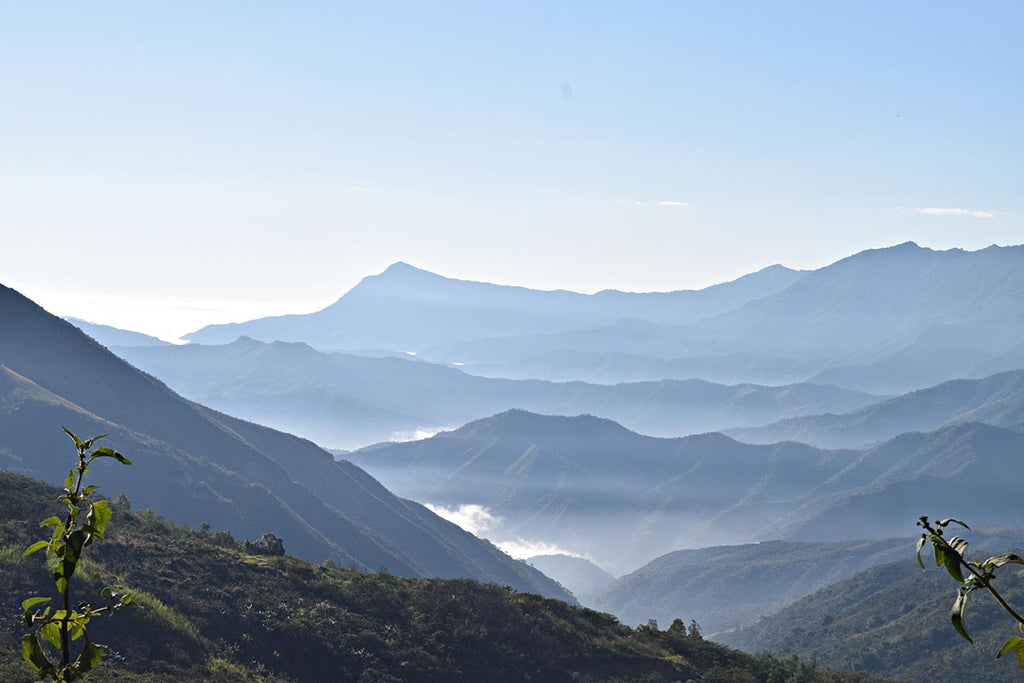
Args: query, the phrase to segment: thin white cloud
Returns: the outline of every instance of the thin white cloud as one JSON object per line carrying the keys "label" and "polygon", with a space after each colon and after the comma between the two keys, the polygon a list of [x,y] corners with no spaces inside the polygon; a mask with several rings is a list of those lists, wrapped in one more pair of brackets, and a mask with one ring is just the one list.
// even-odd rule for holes
{"label": "thin white cloud", "polygon": [[541,555],[561,554],[576,557],[584,557],[580,554],[571,551],[554,544],[542,541],[529,541],[518,537],[515,541],[510,541],[494,543],[497,547],[507,554],[516,559],[525,559]]}
{"label": "thin white cloud", "polygon": [[968,216],[978,218],[990,219],[995,217],[995,213],[990,211],[966,209],[962,208],[938,207],[916,207],[912,208],[904,208],[902,212],[912,214],[938,216]]}
{"label": "thin white cloud", "polygon": [[389,436],[389,441],[396,442],[405,442],[422,440],[433,437],[440,432],[445,430],[445,428],[427,429],[429,428],[419,428],[414,430],[392,432]]}
{"label": "thin white cloud", "polygon": [[425,507],[444,519],[453,523],[472,534],[477,535],[492,528],[501,522],[502,518],[491,513],[490,509],[484,506],[475,504],[465,504],[452,508],[424,503]]}
{"label": "thin white cloud", "polygon": [[649,205],[672,207],[687,207],[691,204],[687,202],[671,200],[666,200],[653,202],[649,202],[632,200],[617,200],[615,203],[639,206],[651,206]]}

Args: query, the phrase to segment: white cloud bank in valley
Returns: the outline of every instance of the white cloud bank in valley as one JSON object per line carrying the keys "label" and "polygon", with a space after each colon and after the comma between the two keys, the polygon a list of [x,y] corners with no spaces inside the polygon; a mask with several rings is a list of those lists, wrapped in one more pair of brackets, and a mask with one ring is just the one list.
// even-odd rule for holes
{"label": "white cloud bank in valley", "polygon": [[[493,514],[488,507],[476,504],[465,504],[450,508],[424,502],[425,507],[442,518],[455,524],[468,532],[478,536],[500,525],[502,517]],[[513,541],[492,541],[501,550],[515,559],[525,559],[540,555],[562,554],[577,557],[584,556],[554,544],[543,541],[532,541],[518,537]]]}
{"label": "white cloud bank in valley", "polygon": [[502,518],[492,514],[489,508],[476,504],[465,504],[452,508],[425,503],[425,507],[442,518],[455,524],[472,534],[477,535],[494,527],[500,523]]}
{"label": "white cloud bank in valley", "polygon": [[518,537],[515,541],[497,542],[494,544],[504,552],[515,559],[525,559],[541,555],[552,555],[557,554],[566,555],[574,557],[583,557],[583,556],[555,544],[549,543],[542,541],[529,541]]}

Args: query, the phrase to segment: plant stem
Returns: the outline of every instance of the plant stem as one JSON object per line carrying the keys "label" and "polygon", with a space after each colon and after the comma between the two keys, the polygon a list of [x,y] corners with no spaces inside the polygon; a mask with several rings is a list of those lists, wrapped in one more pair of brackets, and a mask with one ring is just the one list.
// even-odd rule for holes
{"label": "plant stem", "polygon": [[[64,576],[65,585],[62,592],[64,615],[60,622],[60,635],[62,658],[62,670],[70,665],[70,641],[69,637],[70,605],[70,577]],[[74,491],[69,493],[70,498],[68,502],[69,510],[64,529],[64,540],[66,545],[68,542],[75,517],[75,512],[86,465],[85,461],[86,453],[81,446],[78,450],[79,463],[77,469],[76,481]],[[65,554],[67,551],[67,545],[65,546]]]}

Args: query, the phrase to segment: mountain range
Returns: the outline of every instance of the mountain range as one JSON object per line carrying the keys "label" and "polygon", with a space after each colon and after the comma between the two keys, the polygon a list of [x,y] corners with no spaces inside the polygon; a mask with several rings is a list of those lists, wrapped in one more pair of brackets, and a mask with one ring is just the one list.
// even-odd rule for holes
{"label": "mountain range", "polygon": [[744,444],[717,433],[669,439],[640,436],[609,420],[589,416],[557,417],[510,411],[425,440],[368,447],[346,455],[400,494],[451,510],[470,504],[485,508],[497,522],[486,533],[494,540],[544,542],[590,558],[614,571],[624,572],[671,550],[761,540],[831,541],[904,536],[913,532],[913,522],[938,499],[949,500],[949,515],[972,513],[980,523],[1024,524],[1024,514],[1015,503],[1020,490],[1013,473],[1019,472],[1024,452],[1024,433],[978,423],[958,424],[932,432],[904,434],[866,450],[825,450],[793,442],[765,445]]}
{"label": "mountain range", "polygon": [[65,320],[81,330],[101,344],[108,347],[117,346],[170,346],[171,344],[153,336],[133,331],[87,321],[73,317],[64,317]]}
{"label": "mountain range", "polygon": [[460,362],[471,371],[479,364],[492,374],[503,369],[519,377],[519,362],[535,371],[545,366],[537,360],[550,353],[585,354],[575,365],[610,365],[617,380],[626,378],[617,354],[627,354],[628,362],[644,367],[653,357],[689,366],[695,377],[736,382],[736,366],[716,359],[732,358],[757,368],[744,380],[778,384],[811,379],[880,394],[902,393],[950,379],[1019,368],[1020,343],[1024,325],[1024,246],[994,247],[972,252],[957,249],[936,251],[908,243],[892,247],[865,251],[803,275],[785,288],[728,310],[677,326],[648,320],[546,335],[528,335],[448,342],[422,351],[423,358]]}
{"label": "mountain range", "polygon": [[195,526],[206,522],[249,539],[268,531],[283,538],[290,553],[311,560],[333,559],[339,564],[367,570],[385,569],[397,575],[471,577],[570,600],[568,593],[536,570],[440,518],[418,503],[398,498],[353,464],[338,461],[309,441],[240,420],[184,399],[154,378],[135,369],[65,321],[51,315],[12,289],[0,288],[0,468],[52,482],[63,480],[68,469],[70,442],[60,429],[61,424],[85,436],[109,432],[109,444],[130,456],[135,466],[110,468],[103,474],[104,491],[124,491],[138,506],[151,507],[177,522]]}
{"label": "mountain range", "polygon": [[790,418],[760,427],[728,429],[726,433],[742,441],[753,443],[772,443],[791,440],[828,448],[858,447],[892,438],[904,432],[929,431],[957,423],[980,422],[1024,432],[1024,369],[1001,373],[978,380],[951,380],[935,386],[915,391],[841,414],[832,413]]}
{"label": "mountain range", "polygon": [[243,336],[265,341],[304,341],[319,349],[334,350],[380,348],[415,352],[444,342],[526,334],[549,334],[605,326],[623,319],[637,318],[662,325],[682,324],[732,309],[751,300],[780,291],[802,277],[802,273],[775,265],[734,281],[699,290],[639,294],[608,290],[590,296],[562,290],[544,291],[446,278],[398,261],[379,275],[368,276],[331,306],[312,314],[280,316],[241,323],[208,326],[184,336],[188,341],[207,344],[224,344]]}
{"label": "mountain range", "polygon": [[699,380],[665,380],[614,385],[475,377],[456,368],[405,358],[378,358],[318,351],[303,343],[263,342],[243,338],[222,346],[114,347],[114,351],[137,367],[156,376],[184,396],[228,413],[299,434],[329,447],[351,448],[425,431],[431,433],[514,408],[549,414],[591,413],[614,419],[637,431],[664,437],[761,424],[783,418],[825,412],[843,412],[876,402],[877,396],[823,385],[803,384],[775,387],[746,384],[727,386]]}

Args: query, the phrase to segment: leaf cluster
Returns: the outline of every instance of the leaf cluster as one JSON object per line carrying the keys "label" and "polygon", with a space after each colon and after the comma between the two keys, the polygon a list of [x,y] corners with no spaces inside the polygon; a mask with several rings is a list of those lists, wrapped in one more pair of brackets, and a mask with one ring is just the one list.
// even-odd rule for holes
{"label": "leaf cluster", "polygon": [[[102,658],[105,648],[92,642],[87,632],[88,623],[96,617],[113,612],[132,603],[131,595],[117,592],[106,586],[100,594],[108,603],[98,608],[84,602],[71,609],[70,581],[80,564],[84,550],[95,541],[105,540],[105,533],[113,513],[107,501],[91,497],[99,487],[95,485],[82,486],[91,464],[101,458],[112,458],[125,465],[132,464],[126,457],[112,449],[94,444],[108,435],[99,435],[84,441],[66,427],[62,428],[74,442],[78,458],[77,465],[70,470],[58,500],[65,508],[65,519],[52,515],[38,524],[40,528],[53,528],[50,538],[32,543],[23,553],[23,558],[45,549],[47,568],[63,601],[63,607],[55,609],[49,604],[53,597],[37,596],[27,598],[21,602],[23,624],[31,631],[22,637],[21,656],[33,669],[39,679],[62,683],[77,680],[97,666]],[[69,643],[83,640],[79,654],[72,661]],[[50,655],[43,644],[49,644],[60,656]]]}
{"label": "leaf cluster", "polygon": [[[922,551],[929,542],[932,546],[936,565],[945,568],[949,574],[959,585],[956,597],[950,611],[950,618],[954,628],[968,642],[974,643],[965,626],[965,612],[969,596],[979,590],[987,591],[996,601],[1017,623],[1020,631],[1024,634],[1024,618],[1006,600],[993,584],[996,574],[996,570],[1009,564],[1024,565],[1024,558],[1014,553],[1003,553],[992,556],[983,561],[978,559],[969,560],[965,556],[969,542],[957,536],[946,538],[944,532],[952,523],[969,530],[968,525],[960,520],[949,518],[930,523],[927,516],[921,516],[916,524],[924,530],[917,544],[917,561],[923,570],[925,566],[922,557]],[[1021,669],[1024,669],[1024,638],[1015,636],[1008,639],[999,650],[997,659],[1013,651]]]}

